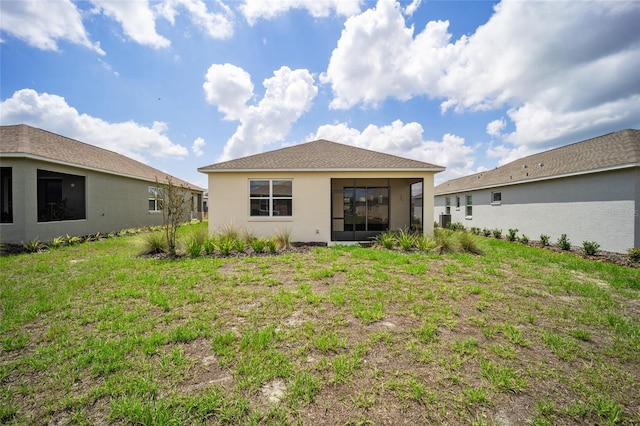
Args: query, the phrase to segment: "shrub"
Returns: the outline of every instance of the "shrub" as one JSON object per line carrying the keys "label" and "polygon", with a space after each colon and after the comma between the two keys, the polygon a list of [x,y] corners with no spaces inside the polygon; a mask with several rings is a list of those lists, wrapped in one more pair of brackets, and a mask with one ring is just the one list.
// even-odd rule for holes
{"label": "shrub", "polygon": [[584,254],[594,256],[592,255],[596,255],[598,251],[600,246],[597,242],[591,241],[585,241],[584,240],[582,249],[584,253]]}
{"label": "shrub", "polygon": [[374,240],[375,244],[379,245],[387,249],[391,249],[395,246],[396,240],[395,235],[391,232],[384,232],[376,236]]}
{"label": "shrub", "polygon": [[417,235],[409,230],[410,229],[406,228],[401,230],[396,233],[396,239],[400,247],[405,251],[409,251],[415,247],[417,240]]}
{"label": "shrub", "polygon": [[480,235],[481,233],[481,232],[480,228],[476,227],[471,227],[470,230],[471,233],[475,235]]}
{"label": "shrub", "polygon": [[640,262],[640,248],[635,247],[637,248],[632,248],[628,249],[628,257],[630,261],[635,262]]}
{"label": "shrub", "polygon": [[193,240],[187,244],[187,251],[189,255],[191,258],[195,258],[201,256],[203,249],[203,245],[201,244],[197,241]]}
{"label": "shrub", "polygon": [[280,248],[286,250],[290,250],[291,246],[292,233],[290,229],[286,228],[284,229],[277,229],[274,237]]}
{"label": "shrub", "polygon": [[517,237],[517,232],[520,230],[509,228],[508,231],[506,239],[509,241],[515,241]]}
{"label": "shrub", "polygon": [[500,229],[493,229],[492,232],[494,238],[497,239],[501,239],[502,237],[502,230]]}
{"label": "shrub", "polygon": [[256,253],[260,253],[264,252],[266,244],[266,240],[265,240],[261,238],[254,238],[251,240],[251,244],[252,250]]}
{"label": "shrub", "polygon": [[450,230],[446,229],[438,229],[434,234],[436,244],[434,249],[441,254],[450,253],[456,253],[460,251],[460,244],[454,232]]}
{"label": "shrub", "polygon": [[569,239],[568,239],[566,234],[562,234],[560,238],[558,240],[556,244],[559,248],[566,251],[570,250],[571,246]]}
{"label": "shrub", "polygon": [[463,224],[459,222],[454,222],[456,223],[450,223],[447,228],[453,231],[465,231],[466,229]]}
{"label": "shrub", "polygon": [[477,238],[473,234],[465,232],[459,232],[458,235],[458,240],[461,248],[466,252],[477,254],[483,254],[483,250],[480,247]]}
{"label": "shrub", "polygon": [[244,239],[240,238],[239,238],[233,241],[233,247],[236,252],[240,253],[244,253],[246,249],[246,242]]}
{"label": "shrub", "polygon": [[222,255],[227,256],[229,255],[233,246],[233,244],[234,240],[229,238],[225,236],[226,237],[221,237],[218,241],[218,249]]}
{"label": "shrub", "polygon": [[142,248],[140,254],[143,255],[150,255],[164,253],[168,252],[168,245],[165,236],[160,232],[152,232],[154,233],[145,234],[142,240]]}
{"label": "shrub", "polygon": [[66,245],[70,246],[81,243],[82,241],[83,240],[79,237],[75,236],[70,236],[68,233],[64,238],[63,236]]}
{"label": "shrub", "polygon": [[25,243],[23,241],[22,245],[26,252],[33,253],[39,252],[46,249],[47,247],[44,243],[40,242],[38,237],[37,237]]}
{"label": "shrub", "polygon": [[205,254],[210,255],[214,253],[216,248],[216,240],[213,238],[209,238],[204,241],[203,246],[203,247]]}
{"label": "shrub", "polygon": [[549,246],[549,244],[550,236],[545,234],[541,234],[540,237],[540,241],[543,246]]}
{"label": "shrub", "polygon": [[270,238],[266,241],[266,245],[268,250],[271,254],[275,254],[277,251],[278,247],[278,243],[276,239],[274,238]]}
{"label": "shrub", "polygon": [[239,231],[234,224],[230,223],[223,226],[222,226],[219,232],[220,237],[221,239],[234,240],[240,238],[240,233]]}
{"label": "shrub", "polygon": [[491,230],[487,228],[483,228],[482,232],[485,237],[490,237],[492,235],[492,231]]}
{"label": "shrub", "polygon": [[524,244],[528,244],[529,242],[529,237],[528,237],[524,234],[522,234],[522,235],[519,239],[520,242]]}
{"label": "shrub", "polygon": [[60,236],[52,239],[49,243],[49,247],[53,249],[61,247],[65,245],[65,238]]}
{"label": "shrub", "polygon": [[433,250],[436,246],[437,245],[436,241],[432,238],[427,237],[423,236],[418,236],[416,240],[416,245],[417,249],[423,252],[429,252]]}

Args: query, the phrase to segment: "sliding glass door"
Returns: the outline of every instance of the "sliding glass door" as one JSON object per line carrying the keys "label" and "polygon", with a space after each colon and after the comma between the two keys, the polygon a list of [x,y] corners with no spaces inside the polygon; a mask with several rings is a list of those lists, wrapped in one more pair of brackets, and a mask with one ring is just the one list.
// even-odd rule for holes
{"label": "sliding glass door", "polygon": [[384,186],[356,186],[352,187],[346,187],[340,190],[334,190],[332,199],[333,203],[332,238],[335,241],[365,241],[389,229],[389,186]]}

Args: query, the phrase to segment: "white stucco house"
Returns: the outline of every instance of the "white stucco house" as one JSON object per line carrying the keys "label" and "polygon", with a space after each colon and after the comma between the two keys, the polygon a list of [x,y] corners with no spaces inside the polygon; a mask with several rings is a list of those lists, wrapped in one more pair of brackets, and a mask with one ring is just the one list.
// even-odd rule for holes
{"label": "white stucco house", "polygon": [[[120,154],[30,126],[20,125],[0,126],[0,242],[17,244],[37,238],[41,241],[49,241],[55,237],[67,235],[80,236],[162,224],[163,220],[157,196],[157,185],[165,183],[170,175]],[[183,220],[200,219],[202,214],[202,197],[203,189],[171,176],[174,185],[187,187],[190,193],[187,202],[191,209]]]}
{"label": "white stucco house", "polygon": [[271,237],[277,230],[290,231],[293,241],[330,243],[340,241],[365,241],[385,231],[410,227],[415,213],[412,208],[412,186],[423,185],[428,205],[423,210],[423,232],[427,234],[433,231],[433,190],[434,174],[445,169],[440,166],[324,140],[317,140],[272,151],[201,167],[199,171],[208,175],[209,213],[209,228],[211,233],[230,225],[251,231],[256,236]]}
{"label": "white stucco house", "polygon": [[502,229],[505,234],[510,227],[536,241],[541,234],[549,235],[554,243],[563,233],[567,235],[573,245],[581,246],[584,241],[596,241],[602,250],[623,253],[633,247],[640,247],[640,130],[627,129],[522,158],[495,169],[448,181],[435,187],[434,214],[437,220],[443,215],[450,215],[451,222],[459,222],[468,228]]}

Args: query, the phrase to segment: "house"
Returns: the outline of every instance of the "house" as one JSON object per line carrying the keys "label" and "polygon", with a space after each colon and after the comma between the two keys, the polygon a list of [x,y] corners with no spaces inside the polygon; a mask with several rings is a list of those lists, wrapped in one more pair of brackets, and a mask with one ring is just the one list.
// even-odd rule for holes
{"label": "house", "polygon": [[[409,228],[412,223],[412,186],[422,185],[431,201],[434,174],[445,169],[435,165],[324,140],[318,140],[199,168],[199,172],[208,174],[209,213],[209,230],[213,232],[230,225],[251,231],[255,236],[269,237],[279,230],[289,232],[295,242],[365,241],[387,230]],[[420,221],[425,224],[423,232],[428,233],[433,230],[433,207],[429,205]]]}
{"label": "house", "polygon": [[[0,126],[0,241],[4,243],[18,243],[30,241],[37,237],[40,241],[47,241],[62,235],[84,236],[100,232],[105,233],[124,229],[163,224],[163,217],[157,197],[157,184],[167,181],[167,174],[122,155],[43,130],[25,125]],[[171,177],[174,185],[187,187],[190,192],[190,211],[183,220],[188,220],[201,217],[202,189],[176,178]]]}
{"label": "house", "polygon": [[435,188],[434,215],[438,218],[459,222],[468,227],[508,230],[515,229],[533,239],[538,239],[541,234],[550,235],[552,243],[565,233],[573,245],[580,246],[585,241],[596,241],[602,250],[623,253],[633,247],[640,247],[640,131],[628,129],[550,150],[514,161],[495,169],[444,182]]}

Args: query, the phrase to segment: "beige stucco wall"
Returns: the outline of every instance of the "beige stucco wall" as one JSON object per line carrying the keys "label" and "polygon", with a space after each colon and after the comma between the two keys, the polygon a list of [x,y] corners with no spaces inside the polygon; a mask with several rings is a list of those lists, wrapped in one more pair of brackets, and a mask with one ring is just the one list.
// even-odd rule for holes
{"label": "beige stucco wall", "polygon": [[[48,241],[58,236],[70,235],[78,236],[119,231],[123,229],[159,225],[163,223],[162,213],[148,211],[148,187],[154,183],[141,180],[68,166],[23,158],[2,158],[1,166],[12,168],[13,204],[13,224],[0,224],[0,241],[7,243],[18,243],[29,241],[37,237],[42,241]],[[38,222],[37,211],[37,169],[86,177],[85,178],[86,219],[45,222]],[[191,213],[184,217],[185,221],[190,219]]]}
{"label": "beige stucco wall", "polygon": [[[424,228],[426,235],[433,232],[433,172],[318,172],[216,172],[208,174],[209,206],[209,229],[211,233],[219,232],[225,227],[232,225],[237,228],[250,231],[254,236],[267,237],[272,236],[278,230],[289,230],[293,241],[308,242],[331,242],[331,179],[392,179],[390,193],[390,225],[392,229],[408,226],[410,221],[410,191],[408,187],[409,180],[423,179],[425,191],[424,199],[432,203],[425,207]],[[249,200],[249,179],[293,179],[293,216],[284,218],[274,217],[250,217]]]}

